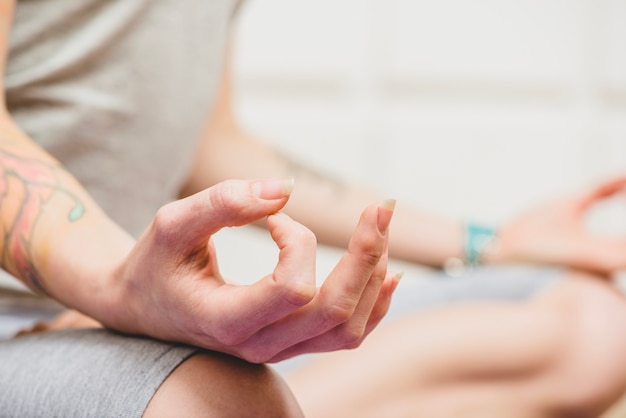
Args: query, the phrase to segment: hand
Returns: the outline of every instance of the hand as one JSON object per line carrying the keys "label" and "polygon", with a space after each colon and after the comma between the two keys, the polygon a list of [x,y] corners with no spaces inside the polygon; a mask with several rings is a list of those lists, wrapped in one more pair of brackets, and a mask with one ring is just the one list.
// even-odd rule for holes
{"label": "hand", "polygon": [[580,195],[555,201],[539,207],[519,217],[500,231],[497,245],[486,256],[486,262],[526,262],[561,265],[606,275],[616,270],[626,267],[626,237],[620,239],[597,236],[585,229],[584,218],[591,206],[604,199],[626,190],[626,178],[618,178],[603,184],[591,191]]}
{"label": "hand", "polygon": [[[387,310],[398,277],[387,273],[387,231],[394,205],[370,206],[363,213],[345,255],[319,289],[315,283],[316,240],[312,232],[278,211],[286,204],[291,188],[284,180],[269,179],[252,181],[227,181],[189,197],[164,206],[117,271],[115,282],[121,286],[115,305],[108,308],[110,316],[103,319],[106,325],[125,332],[143,334],[167,340],[178,341],[231,354],[252,362],[273,362],[307,352],[327,351],[357,346],[382,318]],[[219,273],[216,252],[210,237],[222,228],[252,223],[267,216],[267,226],[279,249],[279,260],[273,272],[252,285],[244,286],[228,283]],[[247,255],[241,254],[243,263]]]}

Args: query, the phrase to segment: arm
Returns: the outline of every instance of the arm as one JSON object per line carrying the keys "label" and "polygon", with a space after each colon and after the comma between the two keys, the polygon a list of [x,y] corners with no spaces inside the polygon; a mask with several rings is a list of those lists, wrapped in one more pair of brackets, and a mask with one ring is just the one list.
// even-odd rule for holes
{"label": "arm", "polygon": [[[294,175],[298,186],[285,209],[295,219],[310,227],[322,243],[343,247],[348,241],[355,217],[366,203],[376,199],[376,193],[360,186],[341,182],[323,175],[281,154],[266,144],[258,137],[242,129],[237,122],[232,103],[232,79],[230,63],[227,57],[217,103],[208,120],[190,178],[182,193],[187,195],[228,178],[249,178]],[[626,240],[606,239],[593,236],[583,227],[587,209],[598,201],[622,190],[626,183],[625,179],[618,179],[581,195],[555,200],[522,214],[500,228],[498,244],[481,257],[484,263],[526,262],[563,265],[604,273],[626,266]],[[464,258],[464,229],[461,223],[412,207],[399,204],[394,217],[389,246],[389,256],[439,268],[450,258]],[[320,217],[319,213],[334,215]]]}
{"label": "arm", "polygon": [[[106,295],[108,286],[106,279],[128,251],[133,242],[128,235],[107,218],[79,184],[57,161],[38,146],[15,125],[8,114],[3,100],[0,113],[0,217],[2,221],[1,266],[23,282],[34,291],[47,294],[68,305],[96,314],[92,307],[97,305],[93,295]],[[13,1],[1,1],[0,6],[0,44],[1,68],[4,69],[7,52],[7,43],[14,5]]]}
{"label": "arm", "polygon": [[[288,214],[311,229],[321,243],[343,247],[347,244],[360,210],[370,202],[380,200],[378,193],[359,186],[338,181],[287,157],[266,144],[258,137],[243,130],[237,123],[232,107],[232,80],[229,57],[227,58],[217,102],[210,115],[201,140],[200,146],[190,179],[182,192],[183,196],[191,194],[229,178],[249,178],[283,176],[295,176],[297,186],[285,209]],[[461,257],[463,236],[461,224],[411,207],[398,205],[394,214],[389,251],[393,257],[433,266],[441,266],[448,257]],[[320,213],[333,214],[329,216],[319,217]]]}
{"label": "arm", "polygon": [[[316,242],[310,231],[279,212],[289,199],[292,183],[283,179],[268,179],[253,181],[227,181],[161,208],[143,235],[136,241],[107,217],[76,180],[51,156],[39,147],[14,124],[3,107],[0,122],[0,215],[3,237],[1,244],[2,267],[32,288],[88,315],[110,327],[125,332],[192,344],[227,353],[255,362],[274,361],[311,351],[329,351],[358,345],[382,318],[387,309],[397,278],[387,272],[387,232],[393,212],[393,202],[369,206],[363,213],[348,246],[348,251],[320,288],[316,287],[315,266]],[[236,286],[225,281],[219,271],[211,236],[221,228],[257,222],[265,218],[270,232],[280,251],[276,269],[252,286]],[[0,10],[3,41],[7,39],[13,5],[2,1]],[[6,42],[2,42],[2,57],[6,56]]]}

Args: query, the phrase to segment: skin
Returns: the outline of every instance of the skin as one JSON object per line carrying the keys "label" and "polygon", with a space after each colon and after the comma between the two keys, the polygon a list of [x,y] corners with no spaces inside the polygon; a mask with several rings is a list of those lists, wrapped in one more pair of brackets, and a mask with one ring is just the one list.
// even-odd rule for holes
{"label": "skin", "polygon": [[[387,272],[387,235],[394,207],[393,201],[370,205],[363,211],[345,255],[320,287],[316,286],[315,267],[316,240],[312,232],[280,211],[289,199],[293,185],[293,179],[283,177],[221,182],[161,208],[143,235],[137,241],[108,218],[73,176],[15,125],[3,105],[0,109],[0,215],[3,237],[0,248],[2,266],[36,292],[43,293],[111,328],[130,334],[148,335],[160,339],[181,342],[232,355],[247,362],[207,353],[176,371],[163,390],[174,406],[194,400],[199,413],[211,396],[218,395],[236,401],[240,408],[228,412],[238,416],[250,415],[257,407],[251,402],[266,397],[265,409],[284,411],[284,416],[298,416],[299,412],[284,385],[263,366],[254,367],[249,364],[280,360],[306,352],[327,351],[358,346],[385,314],[398,277]],[[264,220],[280,252],[276,267],[253,286],[237,286],[220,275],[211,236],[222,228],[248,224]],[[3,0],[0,4],[0,55],[3,67],[14,2]],[[223,381],[220,391],[200,390],[189,396],[181,396],[179,385],[199,380],[199,376]],[[250,382],[250,390],[244,392],[233,382]],[[224,405],[212,404],[212,409],[220,412]],[[205,366],[195,368],[197,361]]]}
{"label": "skin", "polygon": [[[330,350],[358,343],[379,321],[386,310],[395,278],[386,273],[386,238],[394,204],[372,205],[364,213],[348,251],[322,287],[316,288],[314,269],[316,244],[311,232],[285,215],[276,212],[286,203],[290,191],[282,179],[225,182],[162,208],[145,234],[135,243],[98,210],[93,202],[85,203],[84,213],[73,220],[74,202],[64,192],[48,190],[53,174],[43,175],[34,180],[29,171],[4,172],[5,182],[17,178],[24,188],[5,194],[0,211],[4,219],[10,219],[1,250],[5,256],[3,268],[20,278],[35,291],[41,290],[68,306],[73,306],[110,327],[130,333],[140,333],[223,351],[258,362],[284,358],[312,350]],[[220,275],[210,237],[221,228],[255,222],[264,217],[281,253],[275,271],[251,287],[236,286],[225,281]],[[311,331],[274,344],[267,344],[277,336],[296,327]],[[45,166],[50,162],[34,153],[30,164]],[[69,180],[64,186],[80,197],[84,192]],[[79,261],[67,262],[75,254],[81,254]],[[102,240],[84,239],[96,235]],[[27,143],[25,152],[34,147]],[[232,334],[233,325],[238,333]]]}
{"label": "skin", "polygon": [[[342,247],[346,246],[360,211],[371,202],[381,200],[380,193],[363,186],[334,179],[273,149],[262,137],[241,127],[234,110],[232,65],[229,51],[226,58],[216,104],[208,117],[190,177],[180,196],[185,196],[229,178],[249,178],[279,176],[294,176],[297,185],[284,211],[313,231],[320,243]],[[621,176],[571,195],[558,197],[525,210],[505,224],[498,226],[498,241],[482,259],[488,264],[529,263],[567,266],[603,275],[626,267],[626,239],[598,236],[589,232],[585,226],[586,214],[593,205],[625,190],[626,177]],[[390,230],[389,251],[390,257],[440,269],[450,257],[463,258],[463,227],[462,222],[398,202]],[[318,213],[333,213],[332,217],[326,216],[320,217]]]}
{"label": "skin", "polygon": [[[423,416],[442,418],[462,416],[473,417],[495,416],[504,418],[619,417],[624,406],[615,405],[626,393],[626,368],[621,360],[626,349],[626,335],[618,331],[626,326],[626,299],[602,277],[571,271],[560,281],[524,302],[484,302],[462,303],[408,315],[382,325],[357,349],[318,355],[285,377],[306,417],[343,417],[347,416],[378,417],[382,416],[405,417]],[[100,326],[94,321],[70,311],[36,332],[48,328]],[[164,398],[175,404],[177,398],[160,390],[159,400]]]}
{"label": "skin", "polygon": [[[107,217],[77,181],[51,156],[44,151],[16,126],[3,107],[0,122],[0,217],[3,227],[3,239],[0,245],[2,267],[20,279],[34,291],[41,292],[111,328],[131,334],[140,334],[228,353],[252,362],[275,361],[310,351],[328,351],[358,345],[380,320],[387,309],[396,278],[387,272],[387,235],[394,207],[393,201],[368,206],[363,212],[344,257],[321,287],[317,288],[315,273],[316,238],[311,231],[280,212],[289,199],[293,186],[291,178],[272,178],[224,181],[162,207],[143,235],[137,241]],[[244,225],[264,220],[281,253],[275,269],[252,286],[237,286],[220,275],[211,236],[222,228]],[[6,56],[6,42],[14,3],[4,0],[1,7],[0,26],[3,30],[2,59]]]}
{"label": "skin", "polygon": [[598,417],[622,396],[626,387],[626,367],[621,360],[626,349],[626,335],[619,330],[626,328],[626,304],[623,296],[599,277],[570,272],[563,280],[523,303],[465,303],[445,308],[434,309],[418,315],[409,315],[383,327],[355,351],[333,353],[322,356],[287,378],[307,417],[341,417],[348,416],[371,417],[389,416],[398,417],[495,417],[510,418]]}
{"label": "skin", "polygon": [[[556,199],[526,211],[499,229],[499,241],[483,258],[488,263],[526,262],[566,266],[600,275],[570,277],[544,295],[524,304],[492,304],[464,306],[427,315],[410,315],[402,321],[383,327],[353,351],[327,354],[287,380],[307,415],[311,417],[354,416],[452,416],[553,417],[598,416],[624,393],[624,369],[612,366],[621,362],[619,351],[625,344],[620,335],[600,326],[613,314],[622,321],[626,318],[622,298],[601,278],[626,265],[626,240],[594,236],[585,229],[584,219],[587,212],[595,203],[625,190],[626,178],[616,178],[579,194]],[[284,156],[265,144],[262,139],[240,128],[233,111],[231,66],[227,60],[218,101],[207,123],[190,179],[181,194],[187,195],[226,178],[277,175],[293,175],[298,185],[284,211],[311,228],[320,242],[341,247],[346,243],[352,219],[359,206],[377,196],[366,189],[334,180]],[[389,256],[440,268],[448,258],[462,256],[462,229],[459,223],[411,207],[397,206],[390,232]],[[590,369],[598,372],[592,387],[586,379],[568,380]],[[585,341],[596,342],[612,355],[602,357]],[[452,341],[444,347],[433,337],[443,335]],[[589,290],[597,294],[593,304],[584,301]],[[492,324],[496,317],[498,331],[480,325]],[[479,328],[479,336],[460,331]],[[494,392],[501,396],[502,402],[494,404]],[[318,212],[334,214],[321,220]],[[581,327],[586,317],[593,326]],[[605,382],[605,387],[597,388],[597,381]],[[559,361],[563,352],[569,361]],[[531,344],[533,350],[519,350]],[[240,164],[227,164],[235,158]]]}
{"label": "skin", "polygon": [[165,418],[179,416],[194,418],[206,417],[237,418],[268,416],[280,418],[295,417],[305,417],[285,382],[270,367],[263,365],[251,364],[235,358],[216,353],[204,353],[193,357],[182,364],[166,379],[152,399],[143,415],[144,418]]}
{"label": "skin", "polygon": [[[373,193],[319,176],[279,154],[239,127],[232,112],[230,71],[226,67],[217,105],[210,115],[189,181],[181,192],[182,199],[162,207],[142,237],[135,241],[106,217],[73,178],[19,130],[6,115],[0,123],[0,149],[8,153],[12,146],[38,169],[33,171],[25,165],[3,172],[4,183],[23,187],[8,187],[0,214],[4,222],[3,266],[33,287],[113,328],[214,349],[254,363],[278,361],[298,354],[358,347],[383,317],[399,277],[386,273],[387,254],[426,265],[441,266],[447,258],[462,255],[462,228],[459,224],[413,208],[398,208],[391,241],[387,240],[393,207],[389,202],[368,207],[369,202],[379,200]],[[360,412],[405,413],[410,416],[417,411],[450,416],[459,410],[446,410],[448,399],[455,399],[458,408],[478,414],[487,410],[506,414],[503,404],[494,404],[487,394],[505,384],[501,399],[526,401],[519,409],[528,416],[589,416],[604,409],[623,390],[622,369],[590,367],[607,386],[598,391],[587,386],[575,387],[576,400],[558,391],[542,391],[561,384],[600,357],[614,361],[623,341],[607,338],[606,329],[585,326],[624,316],[614,296],[598,291],[597,303],[573,315],[563,315],[562,305],[571,306],[556,296],[523,307],[493,306],[448,311],[439,315],[411,318],[356,353],[374,353],[366,356],[353,355],[346,377],[363,372],[370,378],[344,382],[350,394],[371,395],[372,409]],[[622,190],[626,181],[621,178],[589,193],[557,201],[531,211],[500,230],[500,244],[485,258],[489,262],[527,261],[565,265],[606,274],[626,264],[626,244],[621,240],[608,240],[590,236],[582,227],[583,214],[593,203]],[[264,221],[281,252],[276,269],[251,287],[234,286],[220,275],[210,237],[221,228]],[[148,412],[160,411],[162,403],[187,404],[189,394],[200,412],[212,410],[205,393],[189,393],[187,384],[216,374],[225,380],[232,373],[269,389],[279,405],[292,405],[281,383],[267,384],[272,375],[247,363],[229,369],[223,359],[205,365],[197,375],[195,367],[183,365],[162,388]],[[316,390],[336,377],[332,367],[320,368],[325,374],[291,381],[306,412],[315,416],[325,405],[353,416],[360,408],[349,396],[315,398]],[[325,243],[347,247],[347,253],[321,287],[315,285],[314,262],[316,238]],[[479,339],[462,333],[459,324],[478,326],[495,317],[502,332],[519,323],[525,337],[514,346],[491,329],[481,330]],[[444,347],[425,344],[441,333],[452,342]],[[1,28],[9,27],[10,7],[4,1]],[[394,393],[385,392],[380,385],[360,386],[378,380],[396,388]],[[385,370],[372,369],[371,358],[385,360]],[[286,179],[294,175],[299,185],[293,195]],[[47,167],[59,167],[46,172],[43,183],[33,175]],[[585,341],[602,342],[601,357]],[[406,343],[396,339],[416,333],[405,352]],[[581,302],[580,292],[565,292],[575,302]],[[533,350],[515,350],[530,341]],[[563,329],[570,331],[561,338],[552,338]],[[565,352],[567,361],[560,361],[555,354]],[[320,220],[319,212],[335,215]],[[604,306],[611,308],[610,315],[602,314]],[[582,281],[570,281],[587,290]],[[531,325],[541,323],[539,334]],[[226,164],[236,157],[241,164]],[[283,210],[308,228],[279,211]],[[355,228],[355,220],[367,205]],[[228,178],[258,179],[233,181]]]}

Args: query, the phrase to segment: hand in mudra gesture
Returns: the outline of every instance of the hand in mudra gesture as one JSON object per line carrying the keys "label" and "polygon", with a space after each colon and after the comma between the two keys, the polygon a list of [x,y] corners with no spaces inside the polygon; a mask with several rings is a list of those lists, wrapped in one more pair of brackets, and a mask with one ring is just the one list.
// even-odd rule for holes
{"label": "hand in mudra gesture", "polygon": [[[116,272],[114,282],[118,284],[117,301],[106,317],[99,318],[105,325],[124,332],[147,335],[166,340],[177,341],[231,354],[252,362],[274,362],[303,353],[326,351],[356,347],[379,322],[387,311],[398,277],[387,272],[387,233],[393,210],[393,201],[371,206],[364,210],[345,254],[321,286],[317,288],[315,274],[317,242],[312,232],[279,211],[286,203],[291,191],[290,182],[283,179],[229,180],[191,196],[163,206]],[[271,237],[279,248],[279,258],[274,271],[250,285],[239,285],[228,282],[221,276],[211,236],[222,228],[250,224],[265,217]]]}

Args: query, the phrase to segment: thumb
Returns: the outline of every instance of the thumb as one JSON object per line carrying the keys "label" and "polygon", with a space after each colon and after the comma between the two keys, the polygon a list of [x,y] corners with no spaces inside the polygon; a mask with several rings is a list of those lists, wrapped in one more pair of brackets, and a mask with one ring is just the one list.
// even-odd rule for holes
{"label": "thumb", "polygon": [[293,188],[293,178],[271,178],[267,179],[243,180],[227,180],[186,198],[165,205],[159,211],[157,223],[167,235],[170,245],[178,242],[186,247],[206,244],[208,238],[224,227],[240,226],[252,223],[280,210],[286,204]]}

